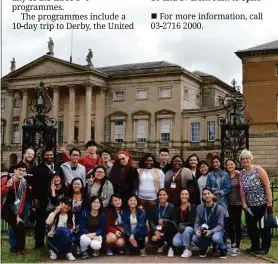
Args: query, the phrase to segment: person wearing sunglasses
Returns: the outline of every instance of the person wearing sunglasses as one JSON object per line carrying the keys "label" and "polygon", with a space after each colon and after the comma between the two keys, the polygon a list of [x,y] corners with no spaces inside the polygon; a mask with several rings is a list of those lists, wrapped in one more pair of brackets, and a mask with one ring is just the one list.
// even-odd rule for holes
{"label": "person wearing sunglasses", "polygon": [[118,151],[117,156],[113,166],[110,172],[110,180],[112,183],[114,188],[114,192],[119,194],[122,199],[123,208],[127,208],[128,207],[127,203],[128,197],[135,193],[138,185],[138,172],[136,168],[134,167],[132,159],[130,155],[127,151]]}

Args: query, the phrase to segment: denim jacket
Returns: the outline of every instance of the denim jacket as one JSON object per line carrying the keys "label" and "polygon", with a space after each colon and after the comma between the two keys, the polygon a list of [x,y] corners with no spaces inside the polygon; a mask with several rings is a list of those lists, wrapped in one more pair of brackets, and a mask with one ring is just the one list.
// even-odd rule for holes
{"label": "denim jacket", "polygon": [[[229,175],[226,171],[222,170],[218,171],[212,171],[208,173],[208,179],[207,177],[206,187],[208,187],[212,189],[213,193],[218,193],[219,195],[218,204],[220,204],[224,209],[224,211],[225,217],[229,217],[228,208],[228,202],[227,198],[231,188],[231,184]],[[218,175],[220,175],[220,180],[218,185],[217,180]]]}

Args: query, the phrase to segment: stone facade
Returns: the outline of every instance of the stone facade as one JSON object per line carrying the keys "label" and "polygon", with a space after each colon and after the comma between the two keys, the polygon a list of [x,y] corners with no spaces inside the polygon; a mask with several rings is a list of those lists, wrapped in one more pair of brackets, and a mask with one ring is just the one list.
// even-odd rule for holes
{"label": "stone facade", "polygon": [[[178,65],[162,61],[158,62],[130,64],[98,68],[90,68],[65,61],[52,56],[45,55],[32,62],[10,73],[2,78],[2,97],[5,106],[1,108],[2,118],[2,151],[1,163],[8,167],[12,163],[21,159],[21,128],[24,118],[32,114],[28,108],[36,88],[42,80],[48,89],[53,102],[52,111],[48,114],[58,120],[58,149],[63,142],[83,148],[85,142],[92,138],[115,149],[128,149],[141,152],[150,152],[158,154],[160,148],[165,147],[169,148],[171,157],[175,154],[180,154],[185,158],[194,151],[202,159],[209,159],[214,155],[220,153],[220,128],[217,123],[218,118],[225,114],[219,102],[223,99],[231,87],[214,76],[198,71],[190,72]],[[250,138],[250,149],[254,148],[256,160],[273,173],[277,165],[274,156],[277,150],[266,144],[268,138],[259,134]],[[263,159],[258,142],[262,143],[263,150],[271,156],[270,160]],[[273,136],[273,145],[278,138]],[[257,136],[267,140],[259,141]],[[19,127],[18,133],[14,130]],[[85,148],[81,152],[85,154]]]}

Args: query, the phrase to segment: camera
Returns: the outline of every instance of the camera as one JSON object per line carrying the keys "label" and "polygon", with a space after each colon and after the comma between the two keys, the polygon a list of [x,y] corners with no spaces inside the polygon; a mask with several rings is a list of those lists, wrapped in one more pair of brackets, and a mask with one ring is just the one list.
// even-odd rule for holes
{"label": "camera", "polygon": [[206,234],[205,230],[206,231],[209,230],[209,226],[208,225],[204,223],[205,224],[202,224],[200,228],[201,235],[203,238]]}

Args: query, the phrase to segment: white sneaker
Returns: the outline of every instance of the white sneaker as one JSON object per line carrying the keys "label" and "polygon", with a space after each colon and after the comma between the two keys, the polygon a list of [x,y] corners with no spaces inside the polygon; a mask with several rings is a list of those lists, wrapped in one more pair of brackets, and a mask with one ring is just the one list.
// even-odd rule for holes
{"label": "white sneaker", "polygon": [[165,242],[162,246],[157,249],[157,253],[163,253],[165,244]]}
{"label": "white sneaker", "polygon": [[186,249],[182,252],[184,253],[180,256],[183,258],[191,257],[192,256],[192,252],[188,249]]}
{"label": "white sneaker", "polygon": [[168,253],[167,257],[174,257],[174,252],[172,248],[170,247],[168,251]]}
{"label": "white sneaker", "polygon": [[75,259],[75,258],[71,252],[70,252],[66,254],[66,258],[69,260],[74,261]]}
{"label": "white sneaker", "polygon": [[93,251],[92,255],[96,257],[99,256],[99,250],[93,250]]}
{"label": "white sneaker", "polygon": [[50,259],[55,260],[57,259],[57,254],[53,251],[51,250],[49,251],[50,255]]}

